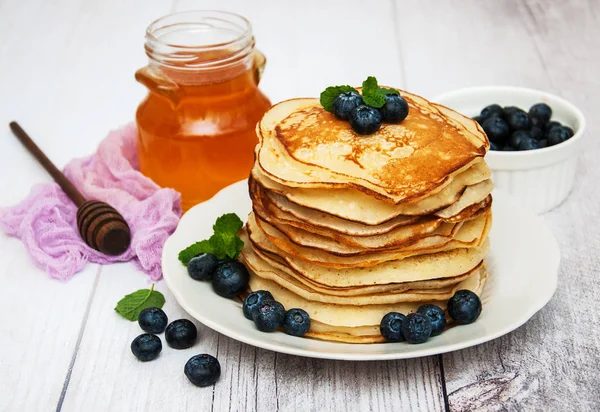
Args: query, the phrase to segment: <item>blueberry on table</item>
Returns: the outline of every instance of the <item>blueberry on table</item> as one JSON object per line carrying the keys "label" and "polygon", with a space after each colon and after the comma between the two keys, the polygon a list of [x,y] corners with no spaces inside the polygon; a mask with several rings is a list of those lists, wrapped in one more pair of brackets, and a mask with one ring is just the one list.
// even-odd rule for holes
{"label": "blueberry on table", "polygon": [[431,336],[436,336],[440,334],[445,330],[446,326],[446,316],[444,310],[437,306],[432,304],[425,304],[418,308],[417,312],[426,317],[430,320],[432,327]]}
{"label": "blueberry on table", "polygon": [[554,127],[549,131],[547,135],[548,145],[551,146],[561,143],[567,140],[571,137],[568,130],[561,126],[559,127]]}
{"label": "blueberry on table", "polygon": [[432,325],[429,318],[419,313],[411,313],[406,318],[402,324],[401,331],[407,342],[414,344],[424,343],[428,340],[432,332]]}
{"label": "blueberry on table", "polygon": [[138,317],[138,323],[141,329],[149,333],[158,334],[163,333],[167,325],[168,321],[167,316],[163,310],[159,308],[155,307],[149,307],[151,308],[146,308],[141,311]]}
{"label": "blueberry on table", "polygon": [[152,334],[146,333],[138,336],[132,341],[131,346],[131,350],[134,355],[141,361],[150,361],[156,359],[159,355],[162,349],[162,343],[159,337]]}
{"label": "blueberry on table", "polygon": [[245,266],[240,262],[236,260],[228,260],[219,264],[212,277],[212,286],[214,291],[219,295],[223,297],[230,298],[235,296],[246,290],[249,282],[249,273]]}
{"label": "blueberry on table", "polygon": [[210,279],[213,273],[216,269],[218,264],[218,260],[216,256],[207,253],[203,253],[195,257],[190,260],[187,266],[189,276],[196,280],[202,281]]}
{"label": "blueberry on table", "polygon": [[552,114],[552,110],[547,104],[543,103],[539,103],[532,106],[529,110],[529,115],[532,119],[536,119],[536,123],[544,124],[550,121]]}
{"label": "blueberry on table", "polygon": [[339,118],[344,120],[348,120],[353,109],[359,106],[364,104],[362,97],[358,92],[354,91],[350,91],[339,94],[334,100],[333,105],[333,113]]}
{"label": "blueberry on table", "polygon": [[482,309],[482,305],[480,299],[477,294],[469,290],[459,290],[448,300],[448,313],[453,320],[459,324],[469,324],[474,322],[479,316]]}
{"label": "blueberry on table", "polygon": [[529,131],[530,134],[532,138],[536,140],[540,140],[544,138],[544,132],[541,127],[535,126],[533,126]]}
{"label": "blueberry on table", "polygon": [[260,331],[267,332],[273,331],[281,327],[284,321],[286,313],[285,309],[281,303],[273,300],[269,300],[261,303],[253,314],[253,320],[256,326]]}
{"label": "blueberry on table", "polygon": [[532,137],[530,133],[526,131],[522,130],[512,132],[507,143],[514,148],[517,149],[522,140],[527,139],[532,139]]}
{"label": "blueberry on table", "polygon": [[307,312],[298,308],[294,308],[287,311],[284,319],[283,326],[286,333],[293,336],[302,336],[308,332],[310,328],[310,318]]}
{"label": "blueberry on table", "polygon": [[516,111],[507,116],[507,122],[512,131],[523,130],[529,130],[531,127],[531,122],[528,114],[522,111]]}
{"label": "blueberry on table", "polygon": [[407,101],[399,95],[392,94],[388,94],[384,105],[381,109],[381,113],[384,121],[390,123],[398,123],[403,121],[407,116],[409,111],[409,107]]}
{"label": "blueberry on table", "polygon": [[525,137],[527,138],[522,139],[519,144],[517,148],[521,151],[526,150],[531,150],[540,149],[540,142],[530,137]]}
{"label": "blueberry on table", "polygon": [[484,121],[489,118],[495,116],[503,117],[504,116],[504,112],[501,106],[497,104],[492,104],[488,106],[481,110],[480,115],[481,119]]}
{"label": "blueberry on table", "polygon": [[267,300],[274,300],[273,296],[269,291],[263,290],[258,290],[247,295],[245,299],[242,307],[244,316],[251,321],[253,313],[257,310],[259,305],[263,302]]}
{"label": "blueberry on table", "polygon": [[393,342],[401,342],[406,340],[402,332],[402,325],[406,318],[406,316],[400,313],[396,312],[388,312],[382,319],[380,323],[380,332],[382,336],[386,341]]}
{"label": "blueberry on table", "polygon": [[168,325],[165,332],[165,338],[169,346],[175,349],[185,349],[194,345],[197,338],[197,328],[192,322],[186,319],[178,319]]}
{"label": "blueberry on table", "polygon": [[382,115],[379,110],[365,105],[361,105],[352,110],[349,121],[351,126],[354,131],[362,135],[366,135],[374,133],[380,128],[382,120]]}
{"label": "blueberry on table", "polygon": [[485,120],[482,126],[484,130],[490,141],[497,143],[503,144],[507,139],[510,133],[510,129],[508,125],[502,118],[494,116]]}
{"label": "blueberry on table", "polygon": [[212,385],[219,379],[221,372],[220,364],[217,359],[210,355],[206,354],[200,354],[194,356],[187,361],[184,368],[184,373],[193,384],[200,387],[204,387]]}

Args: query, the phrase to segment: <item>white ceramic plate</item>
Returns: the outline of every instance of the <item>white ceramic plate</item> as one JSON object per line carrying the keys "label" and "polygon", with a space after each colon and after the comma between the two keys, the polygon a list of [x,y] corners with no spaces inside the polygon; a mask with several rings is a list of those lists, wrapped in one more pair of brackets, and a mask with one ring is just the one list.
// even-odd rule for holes
{"label": "white ceramic plate", "polygon": [[409,358],[438,354],[470,347],[499,337],[521,326],[550,300],[556,289],[560,253],[557,243],[550,231],[539,217],[521,207],[511,198],[503,192],[495,191],[493,207],[494,224],[490,235],[491,249],[487,262],[490,275],[483,294],[483,311],[478,320],[470,325],[451,327],[442,334],[419,346],[406,343],[364,344],[349,344],[328,342],[289,336],[282,332],[264,333],[257,330],[252,322],[243,317],[240,301],[220,297],[213,292],[209,282],[198,282],[189,277],[186,269],[177,258],[179,251],[192,243],[210,237],[215,219],[224,213],[235,212],[244,220],[251,209],[251,203],[247,193],[247,181],[242,181],[226,188],[211,199],[194,207],[183,216],[176,231],[165,244],[162,259],[163,274],[168,286],[181,306],[192,316],[205,325],[232,338],[251,345],[283,353],[318,358],[352,360],[379,360]]}

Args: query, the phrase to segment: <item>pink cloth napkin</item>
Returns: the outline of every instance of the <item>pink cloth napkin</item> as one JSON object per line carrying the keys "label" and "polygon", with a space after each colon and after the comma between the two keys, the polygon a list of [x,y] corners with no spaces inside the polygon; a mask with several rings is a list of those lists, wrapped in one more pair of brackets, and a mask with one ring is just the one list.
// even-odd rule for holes
{"label": "pink cloth napkin", "polygon": [[132,123],[109,134],[100,144],[95,154],[86,158],[72,160],[63,171],[87,199],[101,200],[111,205],[120,212],[129,224],[132,235],[131,245],[125,253],[119,256],[107,256],[87,246],[80,237],[76,224],[76,207],[54,182],[34,186],[28,197],[18,205],[0,209],[0,226],[7,234],[21,239],[36,264],[54,278],[66,280],[82,269],[88,261],[103,264],[133,260],[137,267],[148,274],[152,280],[159,280],[162,276],[160,260],[163,244],[176,227],[181,215],[180,194],[172,189],[161,188],[139,172],[136,145],[136,128]]}

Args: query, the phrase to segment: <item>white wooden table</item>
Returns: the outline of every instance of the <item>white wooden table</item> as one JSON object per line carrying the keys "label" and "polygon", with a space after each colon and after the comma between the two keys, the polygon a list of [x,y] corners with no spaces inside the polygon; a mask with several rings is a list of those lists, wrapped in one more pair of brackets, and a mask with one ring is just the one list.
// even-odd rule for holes
{"label": "white wooden table", "polygon": [[[557,293],[550,304],[515,332],[487,344],[441,356],[402,361],[356,363],[305,359],[261,350],[237,342],[199,325],[200,343],[185,351],[164,350],[157,361],[141,364],[130,354],[129,343],[141,330],[114,313],[113,306],[125,294],[148,285],[147,277],[129,264],[106,266],[90,265],[66,284],[53,280],[33,265],[20,242],[0,233],[0,411],[170,411],[191,410],[204,411],[481,410],[600,410],[600,273],[600,203],[600,1],[532,0],[398,1],[303,1],[53,0],[0,0],[0,205],[14,204],[26,196],[33,184],[50,180],[10,134],[7,123],[16,118],[60,167],[72,158],[89,154],[109,130],[130,121],[146,90],[133,79],[134,70],[145,65],[144,32],[149,22],[172,11],[194,8],[232,10],[252,20],[258,45],[270,60],[261,87],[273,101],[300,96],[316,96],[325,86],[341,83],[358,84],[369,75],[376,75],[382,82],[430,97],[455,88],[474,85],[509,84],[539,88],[564,96],[585,111],[589,124],[575,190],[564,204],[544,216],[560,242],[563,257]],[[222,378],[214,388],[194,388],[183,375],[183,363],[194,354],[205,352],[217,355],[223,368]],[[166,295],[169,318],[186,317],[162,281],[156,287]]]}

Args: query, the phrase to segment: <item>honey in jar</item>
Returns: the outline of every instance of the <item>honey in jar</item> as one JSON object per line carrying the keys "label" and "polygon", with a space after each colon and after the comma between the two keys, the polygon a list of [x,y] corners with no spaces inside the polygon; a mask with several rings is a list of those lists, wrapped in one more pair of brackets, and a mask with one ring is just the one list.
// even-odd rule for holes
{"label": "honey in jar", "polygon": [[147,30],[145,47],[150,64],[136,72],[136,79],[150,91],[137,110],[138,150],[140,171],[163,187],[170,187],[182,193],[183,211],[211,197],[222,188],[234,182],[247,178],[253,164],[254,148],[257,143],[255,126],[271,103],[257,87],[265,64],[264,56],[256,50],[250,24],[245,18],[231,13],[209,11],[196,11],[171,14],[152,23]]}

